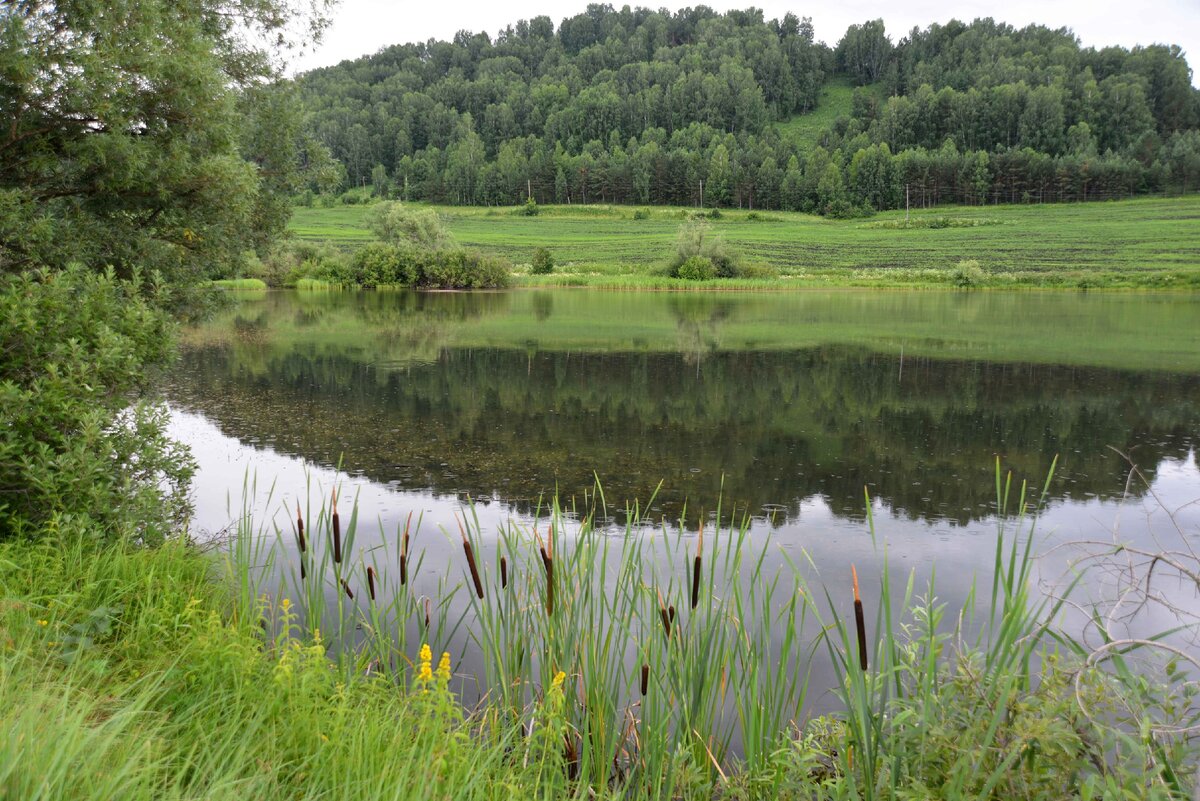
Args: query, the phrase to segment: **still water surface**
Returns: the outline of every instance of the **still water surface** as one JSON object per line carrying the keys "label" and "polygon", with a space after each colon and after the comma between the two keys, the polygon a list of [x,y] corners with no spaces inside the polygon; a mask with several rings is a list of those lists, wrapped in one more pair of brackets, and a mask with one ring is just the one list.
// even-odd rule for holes
{"label": "still water surface", "polygon": [[[379,546],[413,510],[424,515],[427,590],[461,558],[453,516],[470,499],[476,503],[485,536],[507,520],[527,521],[555,490],[568,508],[592,507],[597,479],[605,501],[597,513],[619,531],[634,500],[658,523],[714,517],[719,499],[723,522],[749,517],[752,540],[766,543],[780,563],[810,564],[807,571],[840,587],[854,562],[868,577],[888,560],[925,578],[936,564],[939,596],[954,606],[992,565],[995,530],[995,464],[1040,488],[1057,455],[1041,529],[1046,547],[1068,539],[1109,536],[1119,521],[1121,536],[1138,541],[1200,534],[1200,474],[1195,453],[1200,431],[1200,301],[1180,295],[899,292],[818,292],[763,294],[696,294],[523,290],[497,293],[265,293],[247,296],[219,318],[187,333],[181,362],[168,383],[175,435],[191,446],[200,466],[194,488],[196,532],[219,532],[237,519],[248,471],[259,479],[251,507],[260,520],[279,515],[283,506],[340,480],[359,501],[360,548]],[[1128,481],[1128,464],[1118,451],[1130,454],[1153,486]],[[867,532],[867,492],[878,535]]]}

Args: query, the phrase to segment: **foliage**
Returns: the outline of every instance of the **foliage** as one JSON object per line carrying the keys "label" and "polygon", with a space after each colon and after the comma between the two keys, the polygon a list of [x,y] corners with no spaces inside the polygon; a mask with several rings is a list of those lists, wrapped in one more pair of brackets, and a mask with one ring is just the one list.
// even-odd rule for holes
{"label": "foliage", "polygon": [[674,271],[674,277],[689,280],[708,280],[717,277],[717,269],[712,260],[706,256],[694,255],[685,259]]}
{"label": "foliage", "polygon": [[349,266],[356,283],[366,287],[374,287],[388,285],[412,285],[418,280],[418,265],[411,246],[403,247],[386,243],[371,243],[357,250],[350,259]]}
{"label": "foliage", "polygon": [[741,275],[737,259],[726,247],[722,238],[714,233],[705,219],[694,218],[680,226],[677,235],[674,254],[668,268],[668,274],[675,277],[699,279],[718,277],[731,278]]}
{"label": "foliage", "polygon": [[73,267],[58,273],[45,272],[8,277],[0,285],[0,349],[6,356],[0,364],[0,414],[6,422],[0,429],[0,537],[16,534],[34,535],[46,527],[83,525],[109,536],[124,532],[148,541],[158,539],[187,512],[186,492],[192,465],[184,451],[165,437],[166,413],[161,406],[138,399],[154,370],[171,360],[173,339],[171,322],[142,295],[154,295],[160,289]]}
{"label": "foliage", "polygon": [[967,288],[978,287],[986,282],[986,274],[977,260],[972,259],[959,261],[951,275],[954,285],[960,288]]}
{"label": "foliage", "polygon": [[519,22],[496,38],[464,34],[451,41],[401,45],[301,77],[299,89],[312,112],[310,133],[328,146],[356,184],[365,183],[379,167],[413,199],[464,205],[517,205],[530,196],[539,204],[604,202],[797,210],[845,216],[853,207],[898,208],[908,198],[911,205],[1092,200],[1197,186],[1193,141],[1185,137],[1200,127],[1200,94],[1191,86],[1189,66],[1178,46],[1084,48],[1069,30],[1031,25],[1020,29],[988,19],[918,27],[894,44],[880,19],[851,25],[833,51],[817,40],[810,21],[790,15],[769,22],[757,9],[719,13],[704,7],[670,12],[595,6],[555,28],[546,16]]}
{"label": "foliage", "polygon": [[511,265],[503,259],[460,248],[429,253],[420,264],[416,285],[425,288],[470,289],[500,288],[508,285],[511,273]]}
{"label": "foliage", "polygon": [[526,199],[520,210],[523,215],[528,217],[537,216],[539,212],[539,208],[537,202],[531,196]]}
{"label": "foliage", "polygon": [[[419,630],[397,625],[423,609],[414,596],[380,575],[373,599],[353,550],[356,515],[348,515],[343,564],[330,559],[331,525],[327,509],[309,516],[308,578],[264,585],[261,570],[291,545],[290,534],[264,546],[246,520],[218,562],[177,540],[156,549],[97,543],[64,531],[31,543],[0,543],[0,628],[7,638],[0,664],[0,789],[16,797],[152,799],[166,797],[395,797],[397,783],[440,797],[493,799],[497,786],[515,797],[903,799],[917,798],[1056,799],[1070,786],[1086,797],[1170,799],[1186,795],[1194,743],[1151,734],[1154,717],[1177,700],[1172,689],[1117,670],[1111,673],[1040,644],[1054,610],[1034,598],[1026,522],[1001,524],[983,634],[977,639],[964,630],[971,612],[944,609],[931,586],[914,598],[912,584],[893,593],[888,571],[866,585],[863,599],[874,619],[866,669],[860,666],[840,587],[806,587],[794,571],[770,576],[742,527],[706,531],[702,561],[696,537],[631,530],[619,546],[583,521],[569,524],[554,504],[553,522],[540,543],[532,531],[506,524],[496,535],[511,581],[502,587],[495,560],[480,564],[484,597],[471,596],[470,623],[480,646],[481,677],[494,691],[472,712],[459,699],[454,655],[433,656],[456,623],[441,609]],[[804,666],[814,659],[832,659],[840,679],[833,711],[798,728],[805,698]],[[323,592],[328,581],[358,590],[361,603],[335,602]],[[471,521],[462,535],[483,554],[483,532]],[[797,635],[810,627],[820,633],[817,655]],[[695,602],[688,603],[693,568],[702,570]],[[741,757],[732,754],[732,725],[740,733]],[[558,609],[546,610],[549,586],[557,589]],[[1129,708],[1105,700],[1135,698]],[[210,580],[216,562],[224,581]]]}
{"label": "foliage", "polygon": [[394,245],[404,244],[436,251],[453,245],[453,240],[436,211],[426,208],[416,208],[396,202],[388,202],[377,205],[372,209],[369,219],[370,229],[384,242]]}
{"label": "foliage", "polygon": [[0,114],[7,122],[0,144],[0,269],[10,271],[81,264],[98,271],[112,266],[120,277],[157,270],[177,283],[220,277],[223,267],[279,231],[286,222],[286,195],[298,188],[293,178],[301,168],[293,142],[299,135],[295,106],[266,86],[279,72],[270,52],[258,43],[289,39],[317,3],[296,8],[284,0],[237,0],[231,4],[209,0],[127,0],[99,7],[77,2],[8,4],[0,22],[0,70],[4,75]]}
{"label": "foliage", "polygon": [[544,247],[537,247],[534,252],[531,263],[531,274],[543,275],[551,273],[554,268],[554,260],[550,250]]}

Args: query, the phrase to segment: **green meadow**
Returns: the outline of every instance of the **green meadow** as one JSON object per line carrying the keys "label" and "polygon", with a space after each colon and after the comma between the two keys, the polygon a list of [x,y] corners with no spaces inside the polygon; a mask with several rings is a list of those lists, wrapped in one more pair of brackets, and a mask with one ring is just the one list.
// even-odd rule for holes
{"label": "green meadow", "polygon": [[[897,286],[954,285],[956,264],[964,260],[976,260],[983,271],[979,285],[1005,287],[1137,288],[1200,288],[1200,196],[1192,196],[1078,204],[945,207],[913,210],[907,219],[904,211],[882,213],[869,219],[835,220],[797,213],[725,210],[710,225],[748,266],[763,268],[773,277],[704,283],[707,287],[750,288],[789,286]],[[529,218],[510,208],[437,207],[460,244],[504,256],[517,265],[520,283],[547,285],[592,285],[619,288],[653,288],[679,284],[658,274],[669,257],[680,224],[694,209],[652,208],[645,219],[634,219],[635,208],[619,206],[555,206]],[[352,249],[373,239],[367,223],[370,205],[347,205],[328,208],[297,208],[290,229],[297,238]],[[557,266],[550,276],[523,275],[536,247],[550,248]]]}

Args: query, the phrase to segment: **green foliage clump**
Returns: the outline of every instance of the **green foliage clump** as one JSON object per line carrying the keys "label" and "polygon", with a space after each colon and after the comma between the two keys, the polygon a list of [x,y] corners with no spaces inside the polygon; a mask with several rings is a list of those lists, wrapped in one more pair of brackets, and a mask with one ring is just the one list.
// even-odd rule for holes
{"label": "green foliage clump", "polygon": [[440,216],[433,209],[419,209],[397,202],[387,202],[378,205],[371,213],[368,220],[369,227],[382,241],[395,245],[405,244],[436,251],[451,246],[453,241]]}
{"label": "green foliage clump", "polygon": [[[741,271],[737,258],[726,247],[722,239],[713,233],[707,221],[700,219],[692,219],[680,226],[672,259],[668,267],[668,274],[673,277],[687,277],[680,274],[681,269],[691,260],[697,258],[711,265],[712,277],[730,278],[741,276]],[[703,274],[708,271],[698,262],[693,262],[688,268],[689,272]]]}
{"label": "green foliage clump", "polygon": [[650,210],[645,208],[639,208],[634,211],[632,217],[633,220],[645,220],[650,218],[651,216]]}
{"label": "green foliage clump", "polygon": [[0,535],[35,534],[44,526],[65,525],[70,518],[109,534],[126,531],[146,541],[162,537],[187,512],[186,491],[193,465],[184,450],[166,438],[167,415],[163,406],[143,399],[154,371],[168,363],[173,355],[172,324],[166,314],[145,298],[158,289],[74,267],[58,273],[44,272],[7,277],[0,286],[0,420]]}
{"label": "green foliage clump", "polygon": [[987,276],[977,260],[968,259],[959,261],[951,274],[951,278],[954,285],[960,288],[974,288],[986,284]]}
{"label": "green foliage clump", "polygon": [[530,195],[520,209],[521,214],[525,216],[537,216],[540,211],[539,207],[535,199]]}
{"label": "green foliage clump", "polygon": [[542,247],[537,247],[533,253],[530,273],[535,274],[542,275],[551,273],[555,266],[553,257],[549,249]]}
{"label": "green foliage clump", "polygon": [[511,265],[503,259],[461,248],[425,253],[419,264],[416,285],[425,288],[462,289],[487,289],[507,286],[511,277]]}
{"label": "green foliage clump", "polygon": [[388,243],[378,242],[369,244],[359,249],[351,256],[349,267],[356,283],[366,287],[374,287],[390,285],[411,285],[418,280],[418,260],[414,255],[412,247],[403,247]]}
{"label": "green foliage clump", "polygon": [[717,277],[717,269],[712,260],[706,256],[694,255],[684,260],[675,270],[675,277],[688,280],[708,280]]}

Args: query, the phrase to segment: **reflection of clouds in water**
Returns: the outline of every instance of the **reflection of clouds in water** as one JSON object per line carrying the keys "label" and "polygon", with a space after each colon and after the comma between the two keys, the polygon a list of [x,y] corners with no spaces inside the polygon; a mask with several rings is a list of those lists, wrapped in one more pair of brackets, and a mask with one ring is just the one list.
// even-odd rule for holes
{"label": "reflection of clouds in water", "polygon": [[[224,434],[202,415],[174,410],[170,434],[190,445],[199,465],[192,487],[196,507],[192,527],[198,538],[228,528],[241,513],[245,481],[257,479],[257,492],[252,495],[249,508],[258,523],[271,519],[287,530],[294,504],[305,506],[309,486],[315,508],[337,480],[344,499],[358,498],[361,542],[368,542],[380,527],[387,536],[401,526],[410,511],[424,515],[423,531],[456,530],[454,516],[463,506],[456,496],[397,489],[276,452],[270,448],[244,444]],[[768,538],[781,566],[788,560],[802,567],[806,577],[827,582],[833,591],[848,579],[850,564],[855,562],[867,588],[874,585],[867,577],[880,575],[886,557],[899,590],[910,571],[915,572],[918,589],[936,572],[936,594],[956,608],[976,581],[990,577],[994,556],[996,523],[993,517],[963,526],[900,515],[878,500],[874,501],[875,540],[864,523],[838,515],[824,498],[814,496],[799,501],[800,515],[775,526],[757,517],[749,529],[752,543]],[[1169,518],[1149,494],[1124,501],[1071,500],[1052,503],[1038,521],[1038,535],[1043,547],[1080,539],[1107,539],[1118,524],[1121,537],[1144,546],[1178,537]],[[1156,496],[1179,507],[1175,519],[1185,532],[1200,533],[1200,503],[1188,503],[1200,498],[1200,472],[1193,453],[1185,460],[1163,460],[1151,484]],[[478,499],[476,510],[486,538],[512,518],[523,523],[531,520],[497,499]],[[1056,551],[1040,567],[1047,578],[1066,568],[1066,552]]]}
{"label": "reflection of clouds in water", "polygon": [[[246,479],[258,481],[248,507],[258,526],[269,520],[290,534],[294,504],[307,505],[309,487],[314,512],[336,482],[344,500],[357,499],[359,525],[353,562],[374,563],[386,575],[394,555],[396,535],[410,512],[424,518],[414,540],[414,552],[425,555],[420,575],[413,577],[412,592],[438,598],[441,580],[466,580],[454,516],[463,506],[456,496],[404,490],[327,468],[228,437],[202,415],[174,410],[169,433],[190,445],[199,465],[192,488],[196,506],[192,529],[200,539],[231,526],[241,512]],[[798,501],[799,515],[779,524],[755,517],[748,532],[752,550],[766,545],[769,576],[798,567],[826,617],[823,586],[827,589],[840,616],[851,616],[850,565],[855,565],[861,578],[869,636],[873,637],[884,561],[890,569],[893,609],[898,608],[912,574],[914,598],[924,598],[930,578],[936,577],[935,597],[947,606],[949,626],[974,586],[977,612],[986,614],[995,549],[996,523],[994,517],[965,525],[917,519],[878,500],[874,501],[875,539],[865,523],[840,516],[822,496],[812,496]],[[1178,536],[1168,515],[1148,495],[1124,501],[1054,501],[1038,521],[1039,550],[1052,550],[1037,566],[1045,582],[1059,582],[1072,554],[1053,546],[1082,538],[1107,539],[1117,523],[1122,537],[1145,546]],[[1200,497],[1200,473],[1193,453],[1187,459],[1162,461],[1151,484],[1155,494],[1178,507],[1175,520],[1185,532],[1200,536],[1200,504],[1183,504]],[[495,558],[496,532],[509,521],[527,525],[531,519],[500,500],[490,499],[475,506],[482,533],[480,561],[487,571]],[[820,714],[838,707],[828,690],[837,683],[826,653],[818,648],[811,664],[809,710]],[[653,550],[654,570],[664,580],[681,572],[695,537],[691,531],[678,543],[664,542]],[[1137,620],[1140,630],[1163,630],[1178,622],[1159,607]],[[460,631],[453,646],[464,655],[463,674],[479,675],[467,636]],[[1110,589],[1099,582],[1085,582],[1077,591],[1079,599],[1103,600]],[[452,616],[466,612],[465,600],[454,598],[449,607]],[[1179,588],[1180,598],[1196,608],[1194,589],[1185,593]],[[817,627],[813,621],[801,637],[813,638]],[[781,631],[772,635],[776,653],[782,645]],[[1083,623],[1079,615],[1066,615],[1069,626]]]}

